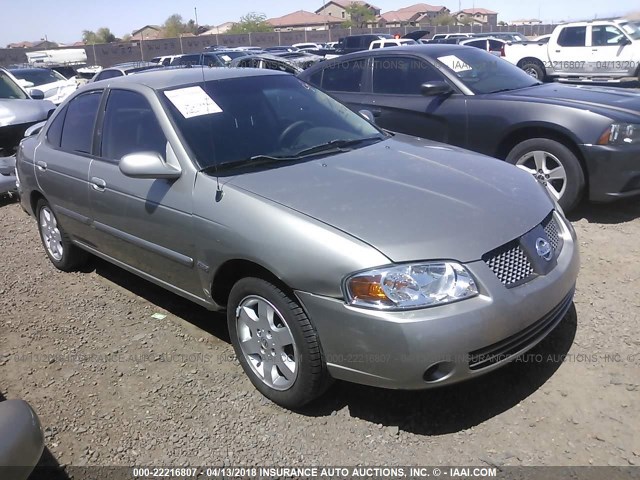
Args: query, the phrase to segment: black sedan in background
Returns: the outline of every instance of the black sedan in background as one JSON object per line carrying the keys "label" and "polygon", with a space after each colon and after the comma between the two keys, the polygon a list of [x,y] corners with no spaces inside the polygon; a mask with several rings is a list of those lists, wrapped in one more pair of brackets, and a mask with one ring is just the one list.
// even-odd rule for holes
{"label": "black sedan in background", "polygon": [[585,193],[591,201],[604,202],[640,194],[640,94],[621,89],[540,83],[510,63],[477,48],[454,45],[418,45],[354,53],[321,63],[301,73],[299,78],[332,94],[354,110],[370,110],[378,125],[386,129],[444,142],[503,159],[531,173],[558,201],[565,210],[571,210]]}

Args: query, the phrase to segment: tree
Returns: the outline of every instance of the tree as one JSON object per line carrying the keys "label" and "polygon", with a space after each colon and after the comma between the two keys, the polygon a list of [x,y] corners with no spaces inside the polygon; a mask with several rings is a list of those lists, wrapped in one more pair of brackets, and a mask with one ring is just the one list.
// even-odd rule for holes
{"label": "tree", "polygon": [[115,41],[116,39],[115,35],[111,32],[109,28],[105,27],[100,27],[96,32],[89,30],[84,30],[82,33],[82,37],[83,41],[87,44],[95,44],[110,43]]}
{"label": "tree", "polygon": [[264,13],[250,12],[240,18],[239,23],[234,23],[227,33],[232,34],[239,34],[261,32],[268,32],[273,31],[273,27],[267,22],[267,18]]}
{"label": "tree", "polygon": [[187,25],[183,21],[182,16],[178,14],[173,14],[165,20],[162,26],[161,33],[163,37],[168,38],[174,38],[178,37],[182,34],[187,32]]}
{"label": "tree", "polygon": [[357,28],[363,28],[375,21],[375,14],[368,8],[365,5],[352,2],[345,10],[350,20],[343,22],[343,27],[348,28],[352,27]]}
{"label": "tree", "polygon": [[507,22],[503,21],[499,21],[498,24],[498,26],[508,26]]}
{"label": "tree", "polygon": [[443,13],[436,16],[433,21],[433,25],[442,26],[446,26],[455,25],[456,22],[456,18],[450,14],[446,13]]}
{"label": "tree", "polygon": [[471,17],[465,16],[463,17],[458,19],[458,23],[465,26],[469,25],[473,23],[473,19]]}

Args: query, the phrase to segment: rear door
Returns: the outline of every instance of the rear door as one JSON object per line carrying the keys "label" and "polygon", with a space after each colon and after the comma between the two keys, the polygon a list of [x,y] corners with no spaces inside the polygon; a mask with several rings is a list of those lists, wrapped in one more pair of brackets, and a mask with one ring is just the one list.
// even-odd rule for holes
{"label": "rear door", "polygon": [[37,148],[34,160],[37,181],[41,191],[54,210],[65,230],[75,238],[88,243],[93,242],[93,233],[90,227],[91,219],[88,190],[88,179],[92,155],[94,128],[102,96],[102,90],[92,90],[74,98],[56,114],[45,133],[45,141]]}
{"label": "rear door", "polygon": [[421,85],[425,83],[438,82],[447,82],[443,75],[427,61],[419,57],[381,54],[373,58],[371,78],[371,101],[370,108],[377,117],[376,122],[381,128],[461,146],[466,144],[466,104],[464,96],[456,93],[438,96],[424,96],[421,92]]}
{"label": "rear door", "polygon": [[556,45],[548,44],[548,50],[552,68],[559,74],[584,74],[590,71],[591,53],[591,47],[587,47],[587,33],[588,27],[585,25],[569,26],[563,28],[558,35]]}

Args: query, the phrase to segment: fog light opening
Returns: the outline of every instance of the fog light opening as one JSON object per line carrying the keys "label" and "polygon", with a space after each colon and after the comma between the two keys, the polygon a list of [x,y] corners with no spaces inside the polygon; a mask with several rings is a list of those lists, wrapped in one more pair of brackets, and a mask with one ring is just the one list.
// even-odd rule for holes
{"label": "fog light opening", "polygon": [[433,383],[441,381],[447,378],[452,374],[455,367],[455,364],[451,362],[439,362],[431,366],[424,372],[423,377],[424,381],[428,383]]}

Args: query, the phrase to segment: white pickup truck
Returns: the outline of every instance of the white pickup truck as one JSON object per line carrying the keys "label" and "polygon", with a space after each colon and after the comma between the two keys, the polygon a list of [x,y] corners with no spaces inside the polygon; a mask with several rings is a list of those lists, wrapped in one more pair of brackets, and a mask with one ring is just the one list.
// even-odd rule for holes
{"label": "white pickup truck", "polygon": [[576,22],[557,26],[547,43],[516,43],[506,46],[505,59],[521,68],[534,77],[543,80],[547,78],[568,81],[601,82],[618,82],[631,78],[638,78],[640,71],[640,29],[636,23],[625,20],[609,20],[605,21]]}

